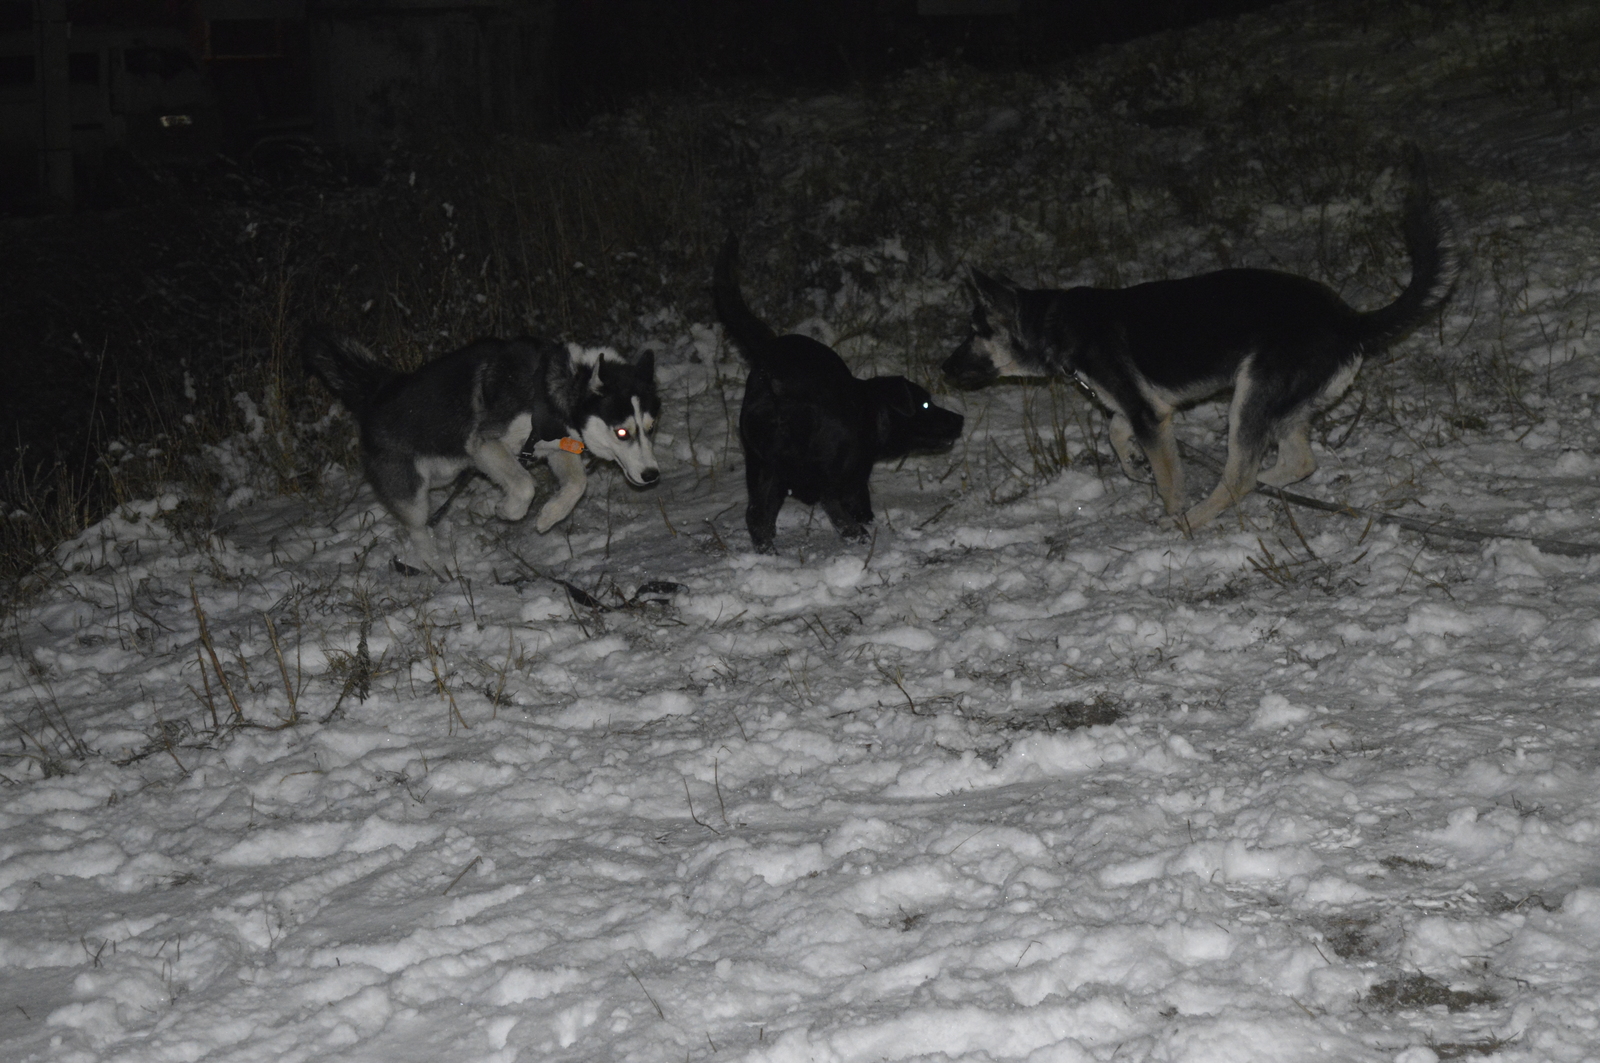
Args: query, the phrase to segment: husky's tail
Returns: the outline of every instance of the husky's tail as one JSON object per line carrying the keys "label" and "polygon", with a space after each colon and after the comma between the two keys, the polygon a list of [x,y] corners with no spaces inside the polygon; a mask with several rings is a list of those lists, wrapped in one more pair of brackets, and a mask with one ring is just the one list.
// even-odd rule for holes
{"label": "husky's tail", "polygon": [[1387,306],[1361,315],[1361,343],[1364,350],[1373,356],[1401,338],[1442,306],[1453,293],[1460,271],[1460,263],[1452,232],[1434,204],[1420,154],[1413,152],[1409,160],[1412,183],[1406,202],[1403,229],[1412,268],[1410,281],[1397,299]]}
{"label": "husky's tail", "polygon": [[399,375],[396,371],[382,364],[368,348],[353,339],[322,330],[314,329],[307,332],[302,341],[302,357],[308,371],[320,378],[348,410],[358,414],[385,384]]}
{"label": "husky's tail", "polygon": [[760,359],[776,338],[775,332],[753,314],[740,293],[735,275],[738,246],[737,236],[729,235],[717,259],[714,273],[713,296],[716,315],[730,337],[747,361],[754,363]]}

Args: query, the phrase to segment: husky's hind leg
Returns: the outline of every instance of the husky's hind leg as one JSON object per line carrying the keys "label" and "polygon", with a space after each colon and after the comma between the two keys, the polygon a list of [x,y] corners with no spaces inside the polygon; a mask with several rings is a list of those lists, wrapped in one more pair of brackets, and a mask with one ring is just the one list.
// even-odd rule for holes
{"label": "husky's hind leg", "polygon": [[428,524],[429,513],[428,498],[429,483],[409,458],[375,455],[367,457],[366,468],[368,479],[379,499],[407,531],[410,560],[438,575],[448,575],[448,570],[440,556],[436,541]]}

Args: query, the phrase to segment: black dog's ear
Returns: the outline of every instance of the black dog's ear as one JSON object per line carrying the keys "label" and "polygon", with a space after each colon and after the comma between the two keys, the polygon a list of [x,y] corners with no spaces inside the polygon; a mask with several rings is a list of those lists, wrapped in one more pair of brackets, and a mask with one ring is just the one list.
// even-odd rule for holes
{"label": "black dog's ear", "polygon": [[876,453],[881,457],[886,457],[901,450],[901,440],[906,414],[897,400],[901,397],[897,394],[891,394],[891,388],[880,389],[875,414]]}
{"label": "black dog's ear", "polygon": [[909,381],[904,376],[874,376],[863,381],[874,416],[877,450],[880,455],[888,453],[901,433],[901,427],[912,414],[912,394]]}
{"label": "black dog's ear", "polygon": [[887,398],[896,412],[904,416],[910,416],[915,412],[919,404],[914,388],[910,381],[901,375],[889,378],[892,382],[890,387],[886,389]]}
{"label": "black dog's ear", "polygon": [[655,352],[653,348],[647,348],[635,363],[635,370],[646,377],[653,377],[655,364]]}

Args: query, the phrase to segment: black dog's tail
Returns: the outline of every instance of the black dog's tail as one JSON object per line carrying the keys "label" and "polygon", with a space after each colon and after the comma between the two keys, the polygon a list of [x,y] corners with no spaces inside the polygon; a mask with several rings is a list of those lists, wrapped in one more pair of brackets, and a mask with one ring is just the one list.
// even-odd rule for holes
{"label": "black dog's tail", "polygon": [[735,274],[738,249],[737,237],[729,235],[717,259],[714,273],[713,296],[715,311],[729,336],[747,360],[755,364],[776,339],[776,334],[769,326],[756,317],[745,302],[739,290]]}
{"label": "black dog's tail", "polygon": [[1409,161],[1412,185],[1407,197],[1403,227],[1407,248],[1412,264],[1411,279],[1398,298],[1387,306],[1361,315],[1361,345],[1366,352],[1374,355],[1401,338],[1442,306],[1453,292],[1460,272],[1460,263],[1452,232],[1434,204],[1420,155],[1413,151]]}
{"label": "black dog's tail", "polygon": [[307,331],[302,341],[302,357],[308,371],[320,378],[348,410],[359,413],[384,385],[401,374],[382,364],[368,348],[353,339],[318,329]]}

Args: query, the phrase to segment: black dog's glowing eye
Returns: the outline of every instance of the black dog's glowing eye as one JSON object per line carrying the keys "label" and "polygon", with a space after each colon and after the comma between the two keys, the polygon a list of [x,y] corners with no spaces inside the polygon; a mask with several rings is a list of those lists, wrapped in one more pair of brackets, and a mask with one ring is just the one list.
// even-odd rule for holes
{"label": "black dog's glowing eye", "polygon": [[627,440],[630,435],[629,430],[625,428],[619,428],[614,431],[619,440]]}
{"label": "black dog's glowing eye", "polygon": [[926,410],[931,408],[931,402],[926,402],[926,401],[922,404],[922,408]]}

